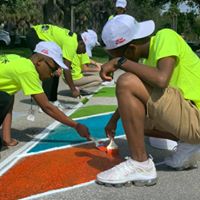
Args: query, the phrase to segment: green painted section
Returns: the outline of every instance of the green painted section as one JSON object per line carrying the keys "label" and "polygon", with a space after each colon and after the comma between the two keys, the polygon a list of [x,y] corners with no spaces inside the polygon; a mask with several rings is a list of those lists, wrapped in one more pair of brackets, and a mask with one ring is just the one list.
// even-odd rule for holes
{"label": "green painted section", "polygon": [[96,93],[93,97],[115,97],[115,87],[105,87],[103,88]]}
{"label": "green painted section", "polygon": [[86,104],[89,100],[89,99],[85,97],[86,98],[84,98],[80,101],[84,104]]}
{"label": "green painted section", "polygon": [[86,116],[90,116],[91,115],[103,113],[115,111],[117,107],[116,105],[94,105],[90,106],[82,107],[75,112],[71,115],[69,116],[72,118],[77,118]]}

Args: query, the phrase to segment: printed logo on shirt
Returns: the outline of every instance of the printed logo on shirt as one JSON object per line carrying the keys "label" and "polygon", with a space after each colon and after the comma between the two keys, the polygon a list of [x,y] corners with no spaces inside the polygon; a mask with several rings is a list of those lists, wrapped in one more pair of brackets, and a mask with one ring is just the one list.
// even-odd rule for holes
{"label": "printed logo on shirt", "polygon": [[0,62],[3,64],[5,64],[9,62],[8,57],[7,59],[6,55],[4,55],[0,57]]}
{"label": "printed logo on shirt", "polygon": [[42,25],[41,29],[43,30],[41,31],[47,31],[49,29],[49,25]]}

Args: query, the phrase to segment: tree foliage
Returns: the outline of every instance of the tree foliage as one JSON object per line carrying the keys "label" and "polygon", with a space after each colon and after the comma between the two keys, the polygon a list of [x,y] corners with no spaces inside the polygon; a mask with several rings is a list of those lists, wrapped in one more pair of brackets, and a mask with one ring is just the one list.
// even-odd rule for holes
{"label": "tree foliage", "polygon": [[[0,21],[5,20],[15,20],[21,18],[25,18],[33,24],[38,23],[49,23],[54,24],[65,27],[70,29],[72,21],[73,21],[76,32],[81,32],[88,28],[91,28],[95,30],[100,34],[103,26],[107,21],[109,16],[114,13],[115,1],[117,0],[46,0],[0,0],[0,11],[3,15],[0,16]],[[127,13],[135,17],[138,21],[152,19],[155,21],[157,29],[167,27],[176,29],[179,33],[183,32],[189,34],[187,35],[196,34],[198,37],[200,28],[198,16],[194,13],[181,13],[177,6],[185,0],[128,0],[128,6]],[[188,0],[186,3],[192,7],[196,7],[200,9],[200,0]],[[166,3],[171,3],[170,9],[163,14],[161,10]],[[71,14],[72,8],[74,9],[73,18]]]}

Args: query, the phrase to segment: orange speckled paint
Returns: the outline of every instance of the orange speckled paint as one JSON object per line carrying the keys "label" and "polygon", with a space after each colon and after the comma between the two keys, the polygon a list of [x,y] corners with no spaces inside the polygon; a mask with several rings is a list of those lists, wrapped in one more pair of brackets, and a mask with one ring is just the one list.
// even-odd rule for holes
{"label": "orange speckled paint", "polygon": [[0,200],[12,200],[26,197],[32,195],[45,192],[56,189],[64,188],[91,181],[96,179],[96,175],[100,172],[109,168],[122,161],[119,157],[113,157],[95,148],[94,144],[89,144],[85,145],[82,145],[71,148],[64,149],[31,156],[23,158],[16,164],[6,173],[0,177]]}

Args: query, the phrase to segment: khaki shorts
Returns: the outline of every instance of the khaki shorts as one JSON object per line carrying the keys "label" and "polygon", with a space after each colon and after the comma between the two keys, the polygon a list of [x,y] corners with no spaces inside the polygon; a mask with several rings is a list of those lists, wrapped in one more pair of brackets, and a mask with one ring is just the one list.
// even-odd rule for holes
{"label": "khaki shorts", "polygon": [[165,89],[166,90],[160,89],[154,89],[147,103],[147,123],[145,123],[145,129],[154,129],[158,130],[162,132],[168,132],[174,135],[182,141],[195,144],[200,143],[200,111],[191,102],[184,99],[180,92],[176,89],[170,87]]}

